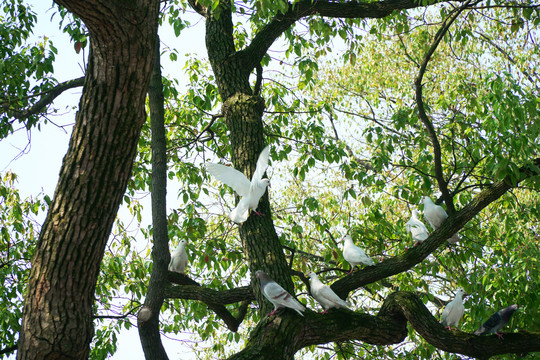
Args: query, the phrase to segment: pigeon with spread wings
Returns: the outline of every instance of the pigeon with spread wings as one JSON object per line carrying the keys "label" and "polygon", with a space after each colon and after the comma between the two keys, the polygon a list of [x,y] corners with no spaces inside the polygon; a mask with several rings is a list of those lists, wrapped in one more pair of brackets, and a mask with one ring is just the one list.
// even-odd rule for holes
{"label": "pigeon with spread wings", "polygon": [[206,171],[223,183],[229,186],[240,196],[240,200],[235,208],[229,213],[229,218],[235,223],[240,224],[244,222],[248,219],[250,210],[254,210],[257,214],[262,215],[256,211],[260,199],[264,194],[269,183],[269,178],[262,178],[268,166],[270,146],[266,146],[262,151],[259,156],[254,174],[253,175],[251,181],[241,172],[233,168],[221,164],[209,163],[205,164]]}

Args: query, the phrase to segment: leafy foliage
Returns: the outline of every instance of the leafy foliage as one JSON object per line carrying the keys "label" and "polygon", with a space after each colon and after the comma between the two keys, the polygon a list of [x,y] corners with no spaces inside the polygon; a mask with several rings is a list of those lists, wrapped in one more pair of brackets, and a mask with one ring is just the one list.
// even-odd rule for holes
{"label": "leafy foliage", "polygon": [[[419,119],[413,84],[420,64],[440,24],[452,10],[452,5],[444,4],[424,10],[396,12],[382,20],[307,18],[284,32],[281,54],[272,52],[261,62],[266,66],[261,94],[267,105],[264,121],[266,141],[272,145],[270,170],[272,213],[277,233],[293,269],[305,273],[315,269],[328,284],[349,271],[337,240],[347,232],[378,262],[404,253],[413,245],[404,225],[424,194],[436,198],[440,189],[435,178],[432,143]],[[524,5],[498,8],[481,7],[465,12],[451,28],[429,65],[423,85],[426,109],[441,144],[443,173],[458,211],[486,186],[508,177],[515,183],[518,170],[539,156],[539,79],[535,69],[540,60],[537,45],[538,10]],[[538,221],[540,210],[538,178],[531,178],[495,202],[460,230],[460,244],[440,248],[411,270],[358,289],[347,299],[357,311],[376,314],[387,295],[397,289],[418,292],[435,315],[443,310],[441,304],[460,287],[472,294],[465,302],[466,311],[460,330],[472,333],[491,313],[518,300],[521,310],[507,327],[539,332],[538,309]],[[248,266],[236,227],[225,216],[236,205],[232,191],[209,178],[199,166],[206,161],[230,163],[231,146],[227,124],[220,111],[221,100],[214,75],[205,59],[189,55],[183,69],[190,81],[184,88],[174,79],[164,79],[170,184],[176,197],[169,199],[168,229],[172,247],[181,239],[188,240],[188,277],[216,291],[249,285]],[[118,221],[102,265],[102,274],[96,289],[98,326],[91,356],[102,358],[116,350],[116,334],[123,328],[129,328],[144,297],[152,265],[150,254],[152,227],[139,225],[134,234],[123,221]],[[161,331],[183,338],[186,331],[206,345],[194,345],[201,357],[223,357],[237,351],[260,319],[252,304],[238,334],[226,331],[220,319],[199,301],[167,299],[162,310]],[[328,359],[371,358],[456,358],[427,344],[412,328],[406,341],[396,346],[376,346],[358,342],[339,343],[302,349],[300,356]],[[289,8],[285,1],[235,2],[235,47],[240,50],[278,14],[285,14]],[[142,223],[145,216],[144,198],[150,190],[151,143],[148,125],[143,129],[132,178],[124,198],[134,223]],[[177,37],[190,23],[182,18],[185,4],[172,2],[164,12]],[[312,309],[319,309],[303,283],[295,276],[296,295]],[[13,234],[34,230],[19,214],[9,217]],[[84,28],[75,20],[64,28],[81,44],[86,40]],[[5,344],[14,342],[17,316],[10,319]],[[213,11],[220,11],[219,1],[202,1]],[[12,297],[20,299],[23,288],[20,282]],[[240,304],[227,305],[231,313],[238,313]],[[167,56],[178,61],[175,48]],[[16,267],[25,272],[26,263]]]}
{"label": "leafy foliage", "polygon": [[47,210],[48,197],[43,198],[39,195],[35,198],[22,199],[15,185],[17,181],[17,175],[8,171],[0,177],[0,280],[2,284],[2,297],[0,297],[1,327],[2,349],[15,345],[17,341],[23,307],[23,298],[30,269],[30,262],[37,239],[40,227],[36,219]]}
{"label": "leafy foliage", "polygon": [[22,111],[37,102],[36,96],[53,86],[56,82],[52,75],[54,62],[57,50],[46,36],[39,43],[32,45],[27,44],[27,40],[30,36],[36,20],[36,15],[29,6],[25,5],[22,0],[8,0],[3,3],[0,15],[0,39],[4,39],[0,44],[0,82],[2,86],[0,97],[0,140],[14,131],[16,121],[12,118],[20,118],[25,127],[29,129],[37,124],[39,116],[33,115],[27,118],[21,118]]}

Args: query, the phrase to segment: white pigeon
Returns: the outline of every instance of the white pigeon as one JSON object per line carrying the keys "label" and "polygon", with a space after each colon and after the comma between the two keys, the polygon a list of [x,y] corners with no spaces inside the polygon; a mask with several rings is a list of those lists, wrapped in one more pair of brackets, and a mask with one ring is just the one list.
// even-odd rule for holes
{"label": "white pigeon", "polygon": [[343,253],[344,259],[351,264],[351,269],[349,273],[352,273],[356,265],[363,264],[370,266],[375,265],[374,261],[360,248],[355,245],[354,244],[350,235],[346,235],[342,240],[344,240]]}
{"label": "white pigeon", "polygon": [[274,306],[274,310],[267,315],[268,316],[275,314],[278,309],[282,307],[286,307],[292,309],[296,311],[302,316],[304,315],[301,313],[307,309],[264,272],[262,270],[258,270],[255,274],[259,280],[262,293]]}
{"label": "white pigeon", "polygon": [[[441,206],[434,204],[432,200],[428,196],[423,196],[421,201],[424,205],[424,216],[430,225],[434,230],[438,229],[448,216],[445,210]],[[460,239],[458,235],[454,234],[451,238],[447,239],[449,243],[453,244],[457,243]]]}
{"label": "white pigeon", "polygon": [[238,224],[245,222],[249,216],[249,211],[257,208],[260,199],[264,194],[269,183],[269,179],[262,178],[268,166],[270,146],[266,146],[261,152],[259,156],[254,174],[251,181],[241,172],[233,168],[224,165],[212,163],[205,164],[206,170],[218,180],[229,186],[240,196],[240,200],[236,207],[229,213],[229,218],[234,222]]}
{"label": "white pigeon", "polygon": [[416,244],[420,243],[427,239],[429,235],[429,233],[425,225],[419,220],[417,211],[413,209],[411,217],[405,225],[407,231],[410,232],[413,238],[416,242]]}
{"label": "white pigeon", "polygon": [[441,316],[440,323],[444,326],[450,330],[452,330],[452,324],[457,330],[460,319],[463,315],[464,311],[463,301],[463,297],[467,295],[463,289],[459,289],[456,293],[455,298],[447,304]]}
{"label": "white pigeon", "polygon": [[186,240],[181,240],[171,256],[171,259],[168,268],[169,271],[177,272],[183,274],[188,262],[187,254],[185,248]]}
{"label": "white pigeon", "polygon": [[328,286],[322,283],[314,272],[307,274],[310,279],[310,286],[312,295],[324,308],[323,314],[327,312],[331,308],[348,308],[349,305],[343,300]]}

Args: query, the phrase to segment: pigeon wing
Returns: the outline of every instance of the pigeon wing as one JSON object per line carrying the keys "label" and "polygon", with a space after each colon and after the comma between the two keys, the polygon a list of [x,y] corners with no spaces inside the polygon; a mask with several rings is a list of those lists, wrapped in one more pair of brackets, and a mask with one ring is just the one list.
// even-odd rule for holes
{"label": "pigeon wing", "polygon": [[494,314],[485,322],[482,325],[475,333],[476,335],[480,335],[488,333],[493,331],[502,321],[501,315],[498,312]]}
{"label": "pigeon wing", "polygon": [[184,271],[187,265],[187,254],[184,252],[176,252],[175,250],[175,252],[171,258],[171,260],[168,267],[169,271],[172,271],[180,273],[184,273]]}
{"label": "pigeon wing", "polygon": [[305,311],[305,307],[301,304],[295,299],[276,282],[272,281],[265,286],[263,291],[266,297],[273,303],[276,308],[283,307],[287,307],[296,310],[302,317],[301,311]]}
{"label": "pigeon wing", "polygon": [[319,296],[324,299],[328,303],[334,305],[331,307],[343,307],[347,308],[348,304],[337,295],[329,286],[323,285],[319,291],[318,292],[318,296]]}
{"label": "pigeon wing", "polygon": [[350,244],[344,248],[343,253],[344,258],[350,263],[355,265],[360,263],[371,266],[375,264],[373,261],[362,249],[353,244]]}
{"label": "pigeon wing", "polygon": [[269,156],[270,146],[267,146],[262,150],[260,154],[257,162],[255,171],[252,177],[252,180],[261,180],[265,172],[269,165]]}
{"label": "pigeon wing", "polygon": [[427,229],[423,223],[415,219],[410,219],[406,224],[406,230],[410,232],[413,238],[414,239],[420,241],[426,240],[429,235],[429,233]]}
{"label": "pigeon wing", "polygon": [[450,311],[450,304],[451,306],[450,302],[445,308],[441,316],[440,323],[445,326],[449,326],[448,320],[448,316]]}
{"label": "pigeon wing", "polygon": [[455,299],[449,303],[444,310],[441,319],[441,324],[446,325],[444,326],[449,326],[453,325],[457,327],[460,320],[464,312],[464,306]]}
{"label": "pigeon wing", "polygon": [[209,163],[204,166],[208,172],[218,180],[231,187],[236,193],[242,197],[249,195],[249,192],[251,183],[244,174],[237,170],[233,168],[224,165],[212,163]]}

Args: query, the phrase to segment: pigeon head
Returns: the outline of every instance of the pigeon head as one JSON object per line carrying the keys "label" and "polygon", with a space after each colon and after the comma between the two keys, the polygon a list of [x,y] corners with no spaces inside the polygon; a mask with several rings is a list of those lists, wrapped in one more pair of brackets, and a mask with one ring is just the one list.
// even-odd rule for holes
{"label": "pigeon head", "polygon": [[261,286],[263,286],[269,282],[272,281],[270,277],[263,271],[261,270],[257,270],[255,274],[256,278],[259,279]]}
{"label": "pigeon head", "polygon": [[188,242],[184,239],[182,239],[178,244],[175,249],[178,250],[185,247],[185,244]]}
{"label": "pigeon head", "polygon": [[516,304],[514,304],[502,310],[501,311],[501,316],[506,320],[510,318],[514,312],[518,310],[518,305]]}

